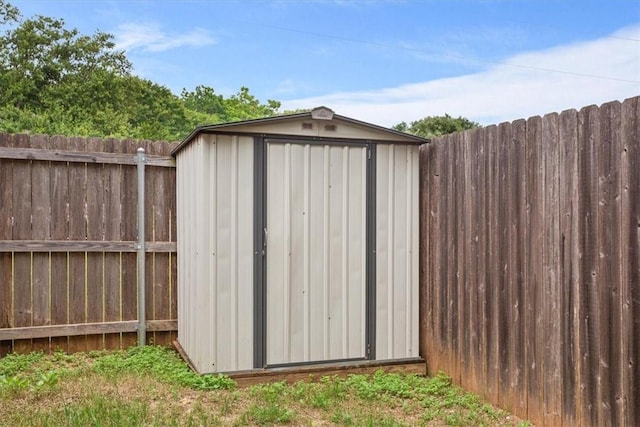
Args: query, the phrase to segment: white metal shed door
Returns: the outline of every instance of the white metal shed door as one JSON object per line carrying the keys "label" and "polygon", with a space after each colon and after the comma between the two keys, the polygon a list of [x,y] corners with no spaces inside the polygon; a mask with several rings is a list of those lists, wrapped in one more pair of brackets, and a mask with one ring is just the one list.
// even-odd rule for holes
{"label": "white metal shed door", "polygon": [[267,179],[266,208],[267,212],[266,309],[267,313],[266,340],[267,365],[274,365],[318,361],[365,358],[366,294],[366,184],[367,150],[365,146],[323,145],[299,143],[268,142],[266,147]]}

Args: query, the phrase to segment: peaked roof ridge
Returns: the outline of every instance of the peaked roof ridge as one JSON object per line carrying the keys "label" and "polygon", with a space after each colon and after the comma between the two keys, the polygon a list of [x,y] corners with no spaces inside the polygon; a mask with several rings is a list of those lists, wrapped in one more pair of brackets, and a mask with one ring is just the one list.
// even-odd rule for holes
{"label": "peaked roof ridge", "polygon": [[[181,142],[172,150],[172,155],[174,155],[191,142],[199,133],[231,132],[235,129],[250,127],[263,124],[268,125],[291,121],[298,119],[306,119],[326,121],[327,122],[336,120],[384,134],[388,134],[390,137],[389,141],[405,142],[409,142],[421,144],[430,142],[430,139],[425,138],[355,119],[337,114],[330,108],[322,105],[306,111],[259,118],[198,126]],[[250,133],[269,133],[266,128],[263,132],[254,128]],[[282,136],[305,136],[301,134],[288,134]],[[246,129],[242,132],[247,132]]]}

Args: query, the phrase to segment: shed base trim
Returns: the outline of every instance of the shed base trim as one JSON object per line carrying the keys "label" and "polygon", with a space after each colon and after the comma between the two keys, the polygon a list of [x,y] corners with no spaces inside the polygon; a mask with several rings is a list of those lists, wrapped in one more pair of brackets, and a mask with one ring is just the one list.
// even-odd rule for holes
{"label": "shed base trim", "polygon": [[[285,381],[289,383],[304,380],[314,381],[326,376],[346,376],[352,374],[372,374],[379,370],[386,372],[401,372],[411,374],[426,375],[426,361],[421,358],[407,358],[401,359],[370,361],[361,361],[363,360],[320,363],[311,365],[304,365],[284,367],[276,367],[228,372],[219,372],[235,380],[239,387],[244,387],[264,383]],[[182,358],[194,372],[199,372],[176,338],[172,343]]]}
{"label": "shed base trim", "polygon": [[185,362],[190,368],[192,370],[195,372],[199,373],[195,366],[181,345],[177,339],[173,340],[173,345],[176,350]]}
{"label": "shed base trim", "polygon": [[291,383],[302,380],[318,380],[323,377],[336,375],[345,376],[352,374],[371,374],[379,370],[386,372],[401,372],[422,375],[426,375],[426,362],[421,358],[404,359],[377,361],[361,361],[330,363],[289,367],[282,367],[230,372],[224,373],[237,382],[238,386],[243,387],[255,384],[262,383],[285,381]]}

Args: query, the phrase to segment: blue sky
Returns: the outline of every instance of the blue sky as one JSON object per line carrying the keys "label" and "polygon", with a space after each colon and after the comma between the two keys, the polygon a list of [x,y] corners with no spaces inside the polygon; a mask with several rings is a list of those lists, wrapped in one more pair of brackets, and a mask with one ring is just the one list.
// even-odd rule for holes
{"label": "blue sky", "polygon": [[246,86],[261,100],[274,99],[281,101],[284,109],[305,108],[325,105],[344,115],[385,126],[433,115],[461,115],[486,125],[640,95],[640,3],[636,0],[580,0],[570,1],[530,0],[366,1],[350,0],[256,0],[234,1],[217,0],[153,1],[136,0],[86,1],[8,0],[26,16],[38,14],[65,19],[66,24],[88,34],[100,30],[113,34],[119,47],[125,50],[137,74],[169,88],[175,93],[204,84],[227,96]]}

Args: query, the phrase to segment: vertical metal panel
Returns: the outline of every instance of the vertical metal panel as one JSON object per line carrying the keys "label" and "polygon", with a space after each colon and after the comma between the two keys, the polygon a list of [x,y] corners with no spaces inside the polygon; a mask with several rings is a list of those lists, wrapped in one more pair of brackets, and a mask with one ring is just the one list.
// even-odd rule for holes
{"label": "vertical metal panel", "polygon": [[376,169],[376,360],[391,359],[418,356],[418,238],[418,148],[414,146],[381,144],[377,146]]}
{"label": "vertical metal panel", "polygon": [[285,311],[285,293],[288,293],[288,288],[284,286],[285,274],[283,270],[283,258],[288,256],[284,248],[285,244],[284,205],[285,172],[284,168],[285,158],[285,144],[267,144],[267,210],[267,284],[267,363],[272,363],[276,360],[281,361],[288,359],[288,350],[285,346],[284,336],[288,334],[285,317],[289,315]]}
{"label": "vertical metal panel", "polygon": [[247,267],[253,264],[253,139],[246,137],[203,135],[178,154],[179,261],[179,341],[198,370],[204,373],[249,369],[253,367],[253,269]]}
{"label": "vertical metal panel", "polygon": [[179,166],[177,172],[178,181],[177,185],[178,207],[178,222],[179,232],[178,236],[179,267],[178,298],[179,340],[199,370],[202,363],[202,356],[199,350],[199,339],[195,336],[196,330],[193,326],[197,321],[197,315],[201,309],[196,305],[200,294],[199,279],[196,268],[198,264],[198,239],[194,233],[196,229],[193,224],[197,210],[198,190],[198,175],[202,168],[199,163],[202,159],[202,140],[197,140],[186,149],[181,152],[177,160]]}
{"label": "vertical metal panel", "polygon": [[[183,190],[186,172],[184,167],[178,167],[176,171],[176,223],[177,231],[176,236],[177,251],[181,256],[177,257],[177,278],[178,282],[177,291],[177,302],[178,336],[181,344],[184,348],[184,339],[186,332],[185,330],[186,322],[180,320],[185,317],[184,303],[187,297],[185,293],[184,283],[186,282],[186,273],[187,271],[185,258],[182,254],[186,254],[186,234],[184,229],[185,207],[185,194]],[[188,154],[188,146],[178,154],[176,160],[177,166],[183,163]]]}
{"label": "vertical metal panel", "polygon": [[190,153],[196,143],[184,150],[177,156],[176,163],[177,163],[176,176],[177,181],[176,186],[177,208],[176,223],[178,229],[176,234],[177,252],[178,253],[177,260],[178,284],[177,295],[178,310],[177,314],[178,320],[178,339],[187,352],[189,351],[190,341],[187,336],[189,322],[187,316],[187,305],[189,297],[186,285],[190,280],[188,234],[185,218],[188,211],[188,194],[184,189],[187,185],[189,178],[189,168],[179,167],[180,164],[188,162],[190,158]]}
{"label": "vertical metal panel", "polygon": [[273,142],[267,144],[267,218],[268,240],[267,275],[267,361],[270,365],[314,361],[365,357],[366,179],[366,147],[327,146]]}
{"label": "vertical metal panel", "polygon": [[236,364],[236,369],[250,369],[253,365],[253,303],[254,281],[252,265],[253,261],[253,249],[254,231],[252,227],[253,219],[256,214],[253,197],[254,185],[254,172],[252,168],[254,157],[254,150],[253,137],[240,137],[237,141],[238,152],[236,172],[238,176],[237,187],[237,200],[235,232],[237,236],[236,258],[235,267],[237,271],[237,308],[236,312],[238,341],[237,345]]}
{"label": "vertical metal panel", "polygon": [[193,185],[194,194],[192,194],[190,206],[192,210],[190,217],[194,219],[189,223],[191,239],[194,243],[195,254],[192,261],[195,277],[188,285],[194,299],[188,308],[192,310],[190,314],[191,320],[190,328],[195,350],[195,363],[201,371],[206,372],[208,367],[211,363],[211,354],[204,335],[204,328],[201,327],[204,313],[208,313],[212,309],[209,305],[210,293],[209,283],[210,278],[208,254],[210,240],[198,238],[198,230],[207,230],[209,214],[208,191],[208,178],[209,142],[210,136],[204,134],[197,146],[195,165],[195,173]]}
{"label": "vertical metal panel", "polygon": [[211,227],[216,232],[212,239],[212,263],[215,269],[212,284],[215,289],[215,308],[216,314],[212,331],[216,335],[215,347],[217,364],[214,368],[216,372],[250,369],[253,365],[253,270],[249,267],[253,261],[253,139],[246,137],[226,136],[216,135],[215,153],[211,155],[211,164],[215,174],[210,181],[216,184],[210,189],[212,202]]}

